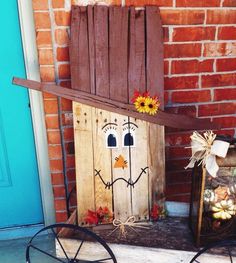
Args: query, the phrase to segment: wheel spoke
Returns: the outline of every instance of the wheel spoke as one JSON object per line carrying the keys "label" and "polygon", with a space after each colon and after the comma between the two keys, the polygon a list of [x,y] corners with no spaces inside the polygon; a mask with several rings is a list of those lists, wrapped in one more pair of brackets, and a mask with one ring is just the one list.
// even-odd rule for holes
{"label": "wheel spoke", "polygon": [[70,260],[66,252],[59,239],[57,235],[54,230],[53,228],[52,231],[61,248],[63,251],[68,261],[70,261]]}
{"label": "wheel spoke", "polygon": [[39,248],[34,246],[35,245],[30,245],[31,248],[33,248],[38,251],[56,260],[63,263],[67,263],[66,262],[52,255],[47,252],[42,250],[42,249]]}
{"label": "wheel spoke", "polygon": [[77,250],[77,251],[73,259],[74,261],[76,259],[82,246],[84,242],[84,239],[83,239],[78,249]]}
{"label": "wheel spoke", "polygon": [[98,263],[103,262],[108,260],[112,260],[111,256],[110,258],[106,258],[93,261],[90,262]]}

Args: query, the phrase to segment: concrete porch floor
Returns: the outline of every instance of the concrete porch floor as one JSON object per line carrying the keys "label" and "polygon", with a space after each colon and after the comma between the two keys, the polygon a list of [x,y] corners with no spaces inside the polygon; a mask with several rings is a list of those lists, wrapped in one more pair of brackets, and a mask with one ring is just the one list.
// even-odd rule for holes
{"label": "concrete porch floor", "polygon": [[[113,244],[109,244],[115,255],[118,263],[189,263],[191,259],[195,254],[196,252],[177,250],[166,249],[134,246]],[[4,241],[0,241],[0,263],[26,263],[25,254],[26,246],[30,238],[22,238],[24,239],[19,239]],[[229,258],[224,257],[217,255],[210,255],[208,254],[201,258],[198,262],[203,263],[228,263],[230,262]],[[55,251],[55,241],[44,236],[43,236],[38,240],[41,244],[41,248],[45,247],[45,250],[50,251],[50,252]],[[31,257],[32,263],[48,263],[59,262],[48,258],[42,257],[38,255]]]}

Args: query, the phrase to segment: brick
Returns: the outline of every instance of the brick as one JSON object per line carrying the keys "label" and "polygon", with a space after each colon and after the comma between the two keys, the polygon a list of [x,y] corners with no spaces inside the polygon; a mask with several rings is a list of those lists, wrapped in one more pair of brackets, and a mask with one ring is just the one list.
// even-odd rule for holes
{"label": "brick", "polygon": [[69,38],[68,33],[66,29],[56,29],[55,32],[55,40],[58,45],[68,45],[69,41]]}
{"label": "brick", "polygon": [[236,1],[234,0],[224,0],[223,3],[223,7],[236,7]]}
{"label": "brick", "polygon": [[64,185],[64,177],[63,173],[53,173],[52,175],[51,173],[52,185]]}
{"label": "brick", "polygon": [[62,11],[56,11],[54,12],[55,22],[57,26],[70,26],[70,12]]}
{"label": "brick", "polygon": [[37,29],[49,29],[51,28],[50,17],[48,12],[36,12],[34,13],[35,27]]}
{"label": "brick", "polygon": [[43,92],[43,98],[46,99],[57,99],[57,96],[51,94],[46,92]]}
{"label": "brick", "polygon": [[164,25],[189,25],[204,24],[205,14],[204,10],[163,10],[163,8],[160,12],[163,26]]}
{"label": "brick", "polygon": [[55,8],[64,8],[65,2],[65,0],[52,0],[52,7]]}
{"label": "brick", "polygon": [[169,201],[181,202],[190,203],[190,194],[188,193],[184,193],[186,194],[181,194],[169,196],[166,196],[166,200]]}
{"label": "brick", "polygon": [[36,33],[36,39],[37,47],[40,48],[45,48],[45,47],[47,48],[52,46],[52,44],[51,31],[39,31],[37,32]]}
{"label": "brick", "polygon": [[40,73],[41,81],[46,82],[54,82],[55,80],[55,74],[54,67],[40,67]]}
{"label": "brick", "polygon": [[229,103],[217,103],[204,105],[200,105],[199,108],[199,116],[210,116],[223,115],[232,114],[236,114],[236,102],[231,102],[233,103],[227,102]]}
{"label": "brick", "polygon": [[220,6],[220,2],[222,1],[218,0],[197,0],[199,1],[193,0],[176,0],[176,6],[179,7],[218,7]]}
{"label": "brick", "polygon": [[163,42],[168,42],[169,40],[169,28],[167,27],[163,27]]}
{"label": "brick", "polygon": [[168,7],[173,5],[172,0],[128,0],[124,3],[128,6],[139,6],[152,5],[163,6]]}
{"label": "brick", "polygon": [[49,158],[52,159],[57,159],[62,158],[62,150],[61,145],[49,145],[48,148]]}
{"label": "brick", "polygon": [[184,184],[179,183],[177,184],[175,184],[167,185],[166,190],[166,195],[167,197],[171,195],[179,194],[188,193],[191,191],[191,184],[189,183],[182,183]]}
{"label": "brick", "polygon": [[69,168],[75,168],[75,156],[73,155],[67,155],[66,158],[66,167]]}
{"label": "brick", "polygon": [[48,144],[60,144],[61,142],[61,136],[59,131],[47,131]]}
{"label": "brick", "polygon": [[44,110],[46,114],[57,114],[58,112],[58,104],[57,100],[44,100]]}
{"label": "brick", "polygon": [[216,62],[216,70],[219,71],[232,71],[236,70],[236,58],[228,58],[224,59],[217,59]]}
{"label": "brick", "polygon": [[67,113],[63,113],[62,116],[62,125],[65,126],[69,125],[73,125],[73,113],[69,112]]}
{"label": "brick", "polygon": [[38,52],[39,60],[39,64],[42,65],[53,65],[54,61],[53,57],[53,53],[52,49],[39,49]]}
{"label": "brick", "polygon": [[65,199],[65,187],[63,186],[53,186],[53,190],[54,198],[62,198],[64,197]]}
{"label": "brick", "polygon": [[171,64],[171,74],[181,74],[192,73],[211,72],[213,71],[213,66],[214,60],[207,60],[201,61],[196,59],[194,60],[184,60],[172,61]]}
{"label": "brick", "polygon": [[75,169],[68,169],[66,174],[69,181],[74,181],[76,178],[76,174]]}
{"label": "brick", "polygon": [[201,44],[195,43],[193,44],[164,44],[164,57],[167,58],[180,58],[180,57],[184,58],[193,57],[197,57],[201,56]]}
{"label": "brick", "polygon": [[50,166],[51,172],[62,172],[63,170],[63,164],[62,160],[58,159],[59,160],[53,160],[55,159],[51,160],[50,161]]}
{"label": "brick", "polygon": [[177,159],[181,158],[186,157],[190,158],[191,156],[191,150],[190,148],[180,147],[167,147],[165,148],[166,158],[169,160]]}
{"label": "brick", "polygon": [[168,184],[168,185],[175,182],[182,183],[190,183],[191,181],[191,170],[184,170],[186,171],[176,172],[167,172],[166,175],[166,184]]}
{"label": "brick", "polygon": [[236,54],[236,43],[232,42],[229,42],[225,43],[205,43],[204,46],[204,56],[207,57],[224,56],[235,56]]}
{"label": "brick", "polygon": [[164,92],[164,104],[167,105],[169,101],[169,92],[165,91]]}
{"label": "brick", "polygon": [[214,40],[215,38],[216,27],[180,27],[178,28],[173,28],[173,30],[172,37],[174,42],[183,41],[193,41],[210,40]]}
{"label": "brick", "polygon": [[48,0],[39,0],[41,1],[37,0],[33,0],[32,2],[33,6],[33,10],[48,10]]}
{"label": "brick", "polygon": [[[218,40],[236,40],[236,26],[226,26],[222,27],[219,27],[218,32]],[[236,4],[236,1],[235,2]]]}
{"label": "brick", "polygon": [[186,116],[196,117],[196,106],[185,106],[171,107],[173,106],[166,108],[165,107],[165,111],[169,113],[175,114],[188,115]]}
{"label": "brick", "polygon": [[69,61],[69,48],[67,47],[58,47],[57,50],[57,60],[60,61]]}
{"label": "brick", "polygon": [[65,143],[65,145],[66,153],[72,155],[73,154],[74,156],[75,153],[74,142],[67,142],[69,143]]}
{"label": "brick", "polygon": [[172,102],[177,103],[191,103],[206,102],[211,101],[211,95],[209,90],[198,90],[200,91],[195,91],[187,92],[183,91],[173,92],[172,95]]}
{"label": "brick", "polygon": [[220,124],[222,128],[235,128],[236,126],[236,118],[235,116],[231,116],[229,117],[225,117],[213,118],[213,121]]}
{"label": "brick", "polygon": [[235,133],[235,129],[228,129],[227,127],[227,130],[222,129],[217,131],[212,131],[215,133],[221,135],[227,135],[233,137],[234,137]]}
{"label": "brick", "polygon": [[165,60],[164,63],[164,75],[168,75],[169,73],[169,61]]}
{"label": "brick", "polygon": [[60,66],[59,64],[58,72],[59,78],[62,79],[69,79],[71,75],[70,74],[70,65],[68,64],[61,64]]}
{"label": "brick", "polygon": [[62,98],[61,101],[62,112],[63,111],[72,111],[72,101],[67,99]]}
{"label": "brick", "polygon": [[192,133],[183,133],[185,134],[180,133],[176,133],[174,134],[166,134],[165,137],[165,145],[168,146],[178,146],[182,145],[184,146],[188,145],[189,147],[190,143],[190,135],[191,137]]}
{"label": "brick", "polygon": [[68,88],[71,88],[71,81],[69,80],[65,80],[67,81],[63,80],[61,81],[60,82],[60,86]]}
{"label": "brick", "polygon": [[52,115],[54,116],[50,115],[46,115],[45,119],[46,123],[47,130],[48,129],[59,129],[59,124],[58,115]]}
{"label": "brick", "polygon": [[56,210],[57,210],[61,211],[66,210],[66,200],[64,199],[56,199],[58,200],[54,200],[55,211]]}
{"label": "brick", "polygon": [[236,100],[236,89],[234,88],[223,88],[221,89],[215,89],[214,92],[214,100],[217,101],[232,100]]}
{"label": "brick", "polygon": [[236,22],[236,10],[222,9],[215,9],[213,10],[207,10],[207,18],[206,23],[209,24],[235,24]]}
{"label": "brick", "polygon": [[68,218],[67,213],[65,210],[64,212],[58,211],[60,212],[56,211],[56,223],[62,223],[66,222]]}
{"label": "brick", "polygon": [[236,85],[236,74],[232,73],[230,74],[223,74],[207,75],[203,75],[202,78],[202,87],[209,88],[207,87],[212,87],[229,86]]}
{"label": "brick", "polygon": [[64,128],[63,134],[64,136],[64,140],[67,141],[73,141],[74,139],[74,131],[73,127],[69,128]]}
{"label": "brick", "polygon": [[199,77],[197,76],[180,76],[182,77],[177,77],[165,78],[164,81],[165,90],[169,90],[184,89],[193,89],[198,88],[198,83]]}

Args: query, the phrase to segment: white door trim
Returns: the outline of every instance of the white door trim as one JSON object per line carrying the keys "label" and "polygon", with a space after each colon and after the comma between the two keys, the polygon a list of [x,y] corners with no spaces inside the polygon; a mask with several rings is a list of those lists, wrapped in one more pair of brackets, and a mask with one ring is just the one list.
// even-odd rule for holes
{"label": "white door trim", "polygon": [[[35,141],[39,175],[43,210],[44,216],[44,221],[45,225],[49,225],[55,223],[55,217],[54,200],[53,196],[50,172],[49,160],[48,155],[48,147],[46,131],[44,112],[43,104],[43,100],[41,92],[30,90],[29,91],[32,117]],[[36,43],[36,38],[33,13],[32,0],[18,0],[18,7],[22,39],[23,44],[24,58],[27,78],[33,80],[40,81],[39,65],[38,60],[37,48]]]}

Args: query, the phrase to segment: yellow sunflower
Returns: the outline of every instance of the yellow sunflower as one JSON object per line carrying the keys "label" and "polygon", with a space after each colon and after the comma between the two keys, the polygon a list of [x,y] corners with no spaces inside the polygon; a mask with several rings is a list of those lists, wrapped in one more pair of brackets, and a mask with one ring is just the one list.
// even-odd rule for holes
{"label": "yellow sunflower", "polygon": [[141,113],[145,113],[146,111],[145,103],[146,99],[146,98],[142,96],[138,96],[135,101],[134,104],[137,111]]}
{"label": "yellow sunflower", "polygon": [[152,115],[156,114],[160,105],[159,101],[157,99],[149,97],[148,96],[145,100],[145,112],[151,115]]}

